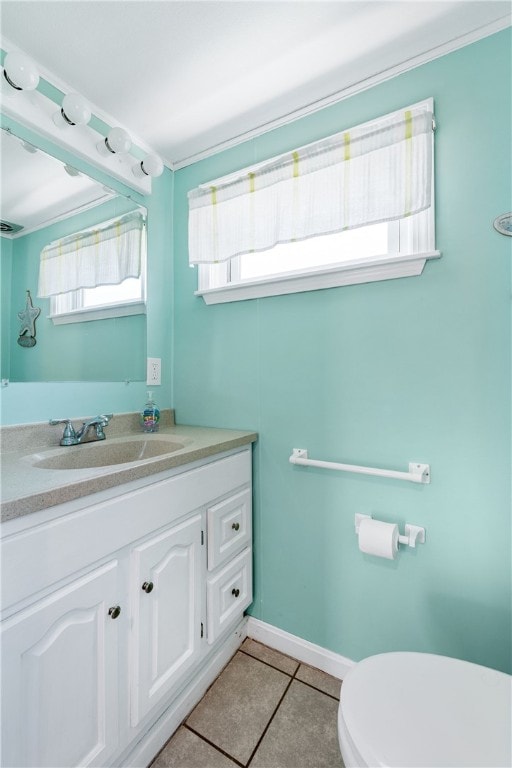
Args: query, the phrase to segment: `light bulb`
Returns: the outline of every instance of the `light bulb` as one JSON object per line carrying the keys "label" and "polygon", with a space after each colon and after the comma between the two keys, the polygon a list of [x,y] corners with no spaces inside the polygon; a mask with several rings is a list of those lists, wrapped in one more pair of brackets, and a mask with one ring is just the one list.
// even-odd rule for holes
{"label": "light bulb", "polygon": [[132,144],[130,137],[124,129],[118,127],[114,127],[109,132],[107,140],[110,151],[121,154],[128,153]]}
{"label": "light bulb", "polygon": [[71,93],[64,96],[61,110],[53,115],[54,122],[58,125],[65,123],[69,125],[86,125],[89,121],[91,117],[91,110],[86,100],[80,95],[75,93]]}
{"label": "light bulb", "polygon": [[101,154],[106,156],[110,154],[124,154],[128,153],[132,145],[131,140],[127,132],[123,129],[118,127],[114,127],[109,132],[107,137],[96,145],[98,150]]}
{"label": "light bulb", "polygon": [[164,166],[162,161],[157,155],[149,155],[144,158],[144,160],[133,167],[133,171],[134,175],[140,177],[147,176],[156,177],[162,175]]}
{"label": "light bulb", "polygon": [[14,89],[19,91],[24,90],[33,90],[37,88],[39,81],[39,73],[33,61],[19,52],[14,51],[8,53],[5,57],[4,62],[3,81],[8,83]]}

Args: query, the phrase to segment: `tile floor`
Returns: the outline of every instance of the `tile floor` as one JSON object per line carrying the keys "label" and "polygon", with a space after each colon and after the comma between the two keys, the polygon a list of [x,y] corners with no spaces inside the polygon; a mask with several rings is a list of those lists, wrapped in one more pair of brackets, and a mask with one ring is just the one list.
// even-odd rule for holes
{"label": "tile floor", "polygon": [[343,768],[337,737],[337,714],[340,691],[340,681],[316,669],[303,664],[266,646],[247,638],[192,712],[151,764],[150,768],[234,768],[238,766],[254,768]]}

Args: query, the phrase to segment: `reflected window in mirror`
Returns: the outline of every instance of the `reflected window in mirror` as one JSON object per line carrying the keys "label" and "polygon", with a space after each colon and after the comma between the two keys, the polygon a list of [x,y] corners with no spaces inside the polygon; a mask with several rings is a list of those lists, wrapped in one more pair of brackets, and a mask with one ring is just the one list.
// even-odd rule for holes
{"label": "reflected window in mirror", "polygon": [[71,235],[48,245],[41,253],[40,276],[40,294],[50,294],[50,316],[56,324],[145,313],[146,286],[147,238],[146,218],[140,210],[133,212]]}

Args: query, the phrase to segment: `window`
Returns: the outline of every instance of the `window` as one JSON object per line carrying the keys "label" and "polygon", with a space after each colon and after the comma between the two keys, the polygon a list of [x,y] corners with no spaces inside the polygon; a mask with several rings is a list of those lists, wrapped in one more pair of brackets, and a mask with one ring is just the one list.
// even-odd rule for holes
{"label": "window", "polygon": [[146,224],[144,216],[139,212],[133,212],[90,229],[82,231],[48,245],[41,253],[39,287],[38,296],[50,297],[50,315],[54,323],[59,324],[145,313],[146,255]]}
{"label": "window", "polygon": [[118,285],[100,286],[93,288],[76,290],[51,297],[50,302],[50,315],[55,325],[60,324],[85,321],[145,313],[145,302],[144,275],[139,278],[128,278]]}
{"label": "window", "polygon": [[343,285],[420,274],[427,259],[438,257],[434,244],[433,169],[433,102],[429,100],[221,179],[205,184],[189,193],[189,248],[191,265],[198,265],[198,294],[208,303],[213,303]]}

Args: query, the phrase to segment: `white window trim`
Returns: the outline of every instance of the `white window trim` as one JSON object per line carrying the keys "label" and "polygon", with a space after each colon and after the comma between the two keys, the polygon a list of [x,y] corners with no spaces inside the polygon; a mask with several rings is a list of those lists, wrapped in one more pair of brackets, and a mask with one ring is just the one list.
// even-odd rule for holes
{"label": "white window trim", "polygon": [[[435,208],[433,199],[432,204],[422,222],[422,226],[411,226],[411,219],[401,219],[398,234],[392,232],[392,243],[398,249],[403,248],[405,252],[388,253],[380,256],[356,258],[336,265],[275,275],[251,281],[234,281],[221,286],[210,288],[199,288],[194,295],[202,297],[204,301],[208,305],[316,290],[420,275],[423,271],[426,261],[442,257],[440,250],[428,250],[429,245],[435,243]],[[227,274],[232,262],[236,262],[235,258],[223,264]],[[200,265],[197,271],[207,270],[209,265]]]}
{"label": "white window trim", "polygon": [[[432,203],[425,218],[420,226],[410,227],[411,219],[401,219],[396,249],[402,251],[369,258],[365,257],[349,260],[337,265],[270,276],[255,280],[236,281],[239,271],[236,257],[225,263],[226,274],[236,278],[223,286],[203,287],[209,265],[198,265],[198,289],[193,294],[202,298],[208,305],[316,290],[420,275],[423,271],[426,261],[441,258],[441,252],[435,249],[435,155],[433,151],[432,158]],[[433,98],[428,98],[414,106],[424,104],[433,112],[434,107]],[[433,122],[432,141],[434,141],[435,121]]]}
{"label": "white window trim", "polygon": [[288,273],[258,280],[227,284],[221,287],[196,291],[194,295],[202,297],[206,304],[214,304],[301,292],[420,275],[427,260],[440,258],[441,254],[438,250],[423,253],[387,255],[370,259],[366,258],[357,259],[332,267],[304,272]]}
{"label": "white window trim", "polygon": [[146,303],[143,301],[124,303],[116,305],[100,306],[88,308],[83,308],[60,314],[47,316],[52,320],[54,325],[58,325],[83,322],[141,314],[146,314]]}

